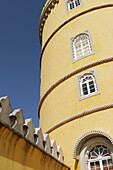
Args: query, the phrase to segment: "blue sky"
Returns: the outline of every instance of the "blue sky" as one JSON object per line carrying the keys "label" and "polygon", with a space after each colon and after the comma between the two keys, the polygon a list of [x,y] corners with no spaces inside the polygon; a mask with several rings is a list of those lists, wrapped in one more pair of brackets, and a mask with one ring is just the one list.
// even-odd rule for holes
{"label": "blue sky", "polygon": [[38,125],[38,119],[37,110],[39,102],[40,94],[40,59],[41,47],[39,42],[38,31],[40,14],[43,7],[45,3],[45,0],[0,0],[0,74],[1,72],[0,81],[0,97],[5,96],[10,96],[10,102],[12,106],[13,110],[19,108],[23,108],[23,113],[25,118],[32,118],[35,127],[39,126]]}

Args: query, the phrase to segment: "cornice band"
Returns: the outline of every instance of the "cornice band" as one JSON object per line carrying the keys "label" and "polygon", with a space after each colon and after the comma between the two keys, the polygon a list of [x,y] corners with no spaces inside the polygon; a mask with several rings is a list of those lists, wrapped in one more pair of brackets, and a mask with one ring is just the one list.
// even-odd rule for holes
{"label": "cornice band", "polygon": [[104,110],[110,109],[113,108],[113,103],[112,103],[110,104],[109,104],[102,106],[97,107],[86,111],[84,111],[73,116],[71,116],[71,117],[64,120],[58,123],[46,131],[45,133],[49,134],[50,133],[56,129],[67,123],[68,123],[74,120],[85,116],[91,114]]}
{"label": "cornice band", "polygon": [[43,103],[46,98],[55,88],[66,80],[79,73],[85,70],[93,67],[96,66],[106,63],[111,62],[113,61],[113,57],[108,58],[104,59],[103,59],[92,63],[84,66],[80,68],[79,68],[72,72],[68,74],[59,80],[49,88],[43,96],[41,100],[40,101],[38,108],[38,115],[40,119],[40,110]]}
{"label": "cornice band", "polygon": [[42,44],[42,38],[43,28],[49,13],[52,11],[50,10],[56,6],[54,5],[60,1],[58,0],[49,0],[45,7],[43,8],[42,13],[40,18],[39,29],[39,34],[40,44]]}
{"label": "cornice band", "polygon": [[[94,7],[79,13],[75,15],[61,24],[50,36],[45,43],[41,53],[40,60],[40,66],[41,68],[41,63],[42,57],[46,47],[47,46],[49,42],[56,33],[64,26],[74,19],[79,17],[83,15],[96,10],[105,8],[109,7],[113,7],[113,4],[104,4],[106,5],[102,5]],[[41,43],[42,43],[41,38],[43,32],[43,28],[45,21],[42,22],[44,23],[41,23],[41,22],[42,19],[40,19],[39,31],[39,35]],[[41,24],[43,25],[40,29]]]}

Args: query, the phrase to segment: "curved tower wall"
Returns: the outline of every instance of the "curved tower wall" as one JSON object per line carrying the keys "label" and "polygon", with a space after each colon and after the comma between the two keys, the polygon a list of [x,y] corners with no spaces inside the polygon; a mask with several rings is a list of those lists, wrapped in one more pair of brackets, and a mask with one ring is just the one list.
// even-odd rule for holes
{"label": "curved tower wall", "polygon": [[[83,4],[69,12],[66,12],[66,7],[65,0],[60,0],[56,4],[51,7],[51,11],[48,16],[44,21],[44,23],[41,21],[40,25],[44,25],[43,27],[43,32],[39,35],[42,36],[42,50],[43,52],[41,58],[41,98],[39,107],[40,125],[44,133],[46,132],[50,134],[51,139],[53,138],[62,146],[64,153],[64,160],[67,165],[73,168],[75,163],[72,157],[74,146],[78,139],[84,134],[90,131],[95,131],[99,130],[105,132],[113,137],[113,130],[112,126],[113,110],[112,108],[113,98],[113,53],[113,0],[103,0],[99,1],[93,0],[83,0]],[[70,38],[83,32],[87,30],[90,32],[91,39],[94,49],[94,53],[90,55],[72,63],[71,54],[70,42]],[[79,99],[77,80],[77,76],[82,74],[86,72],[90,72],[90,70],[95,70],[98,83],[99,93],[90,97],[88,97],[82,100]],[[47,3],[46,6],[42,12],[42,19],[44,18],[46,12],[49,11],[49,6]],[[87,113],[83,112],[86,111]],[[79,170],[79,163],[78,168]]]}

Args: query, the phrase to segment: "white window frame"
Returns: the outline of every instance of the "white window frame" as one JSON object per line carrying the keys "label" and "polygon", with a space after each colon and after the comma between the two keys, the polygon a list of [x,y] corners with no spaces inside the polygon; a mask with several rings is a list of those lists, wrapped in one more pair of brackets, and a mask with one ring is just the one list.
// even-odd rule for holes
{"label": "white window frame", "polygon": [[[95,54],[92,42],[91,36],[89,30],[87,30],[85,31],[80,33],[70,38],[70,45],[71,51],[72,63],[73,63],[81,59],[91,55],[94,54]],[[81,53],[82,53],[81,57],[78,58],[76,54],[76,50],[75,45],[77,46],[75,43],[76,39],[80,36],[83,36],[81,35],[86,35],[90,38],[86,40],[88,41],[84,40],[88,43],[89,51],[91,51],[87,54],[84,54],[83,43],[85,41],[81,41],[77,44],[79,44],[80,47],[81,45]]]}
{"label": "white window frame", "polygon": [[[96,74],[96,70],[94,69],[91,70],[86,72],[85,72],[77,76],[76,75],[77,84],[78,92],[79,100],[82,100],[95,95],[100,94],[99,86],[98,83]],[[92,92],[91,94],[88,82],[87,81],[88,93],[89,94],[85,95],[83,93],[82,82],[84,77],[86,76],[90,76],[90,74],[93,78],[93,81],[95,89],[95,92]]]}
{"label": "white window frame", "polygon": [[[88,161],[88,157],[89,153],[91,150],[92,149],[96,146],[101,145],[107,146],[108,148],[108,150],[109,148],[111,152],[111,156],[108,158],[111,158],[113,163],[113,149],[111,142],[107,139],[103,137],[95,137],[90,139],[86,142],[85,142],[81,150],[80,155],[80,166],[81,170],[90,170]],[[101,158],[100,160],[102,160]],[[102,168],[102,165],[101,166]]]}
{"label": "white window frame", "polygon": [[[81,5],[76,6],[76,5],[75,1],[78,1],[76,0],[65,0],[66,5],[66,9],[67,13],[78,7],[81,7],[79,6],[83,5],[83,0],[79,0],[80,4]],[[74,8],[70,9],[70,4],[73,3],[74,4]]]}

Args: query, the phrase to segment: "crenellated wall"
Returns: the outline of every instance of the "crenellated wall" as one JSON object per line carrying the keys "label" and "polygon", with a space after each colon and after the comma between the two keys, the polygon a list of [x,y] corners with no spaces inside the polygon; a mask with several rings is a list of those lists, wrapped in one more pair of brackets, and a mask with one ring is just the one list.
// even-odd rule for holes
{"label": "crenellated wall", "polygon": [[56,170],[61,169],[68,170],[69,168],[64,165],[63,162],[63,154],[61,146],[57,146],[55,141],[50,139],[48,134],[42,134],[42,132],[41,128],[34,128],[33,122],[32,119],[24,119],[23,113],[22,109],[17,109],[13,111],[11,106],[10,101],[8,96],[0,98],[0,169],[5,170],[15,169],[17,170],[21,168],[27,169],[32,170],[30,169],[45,170]]}

